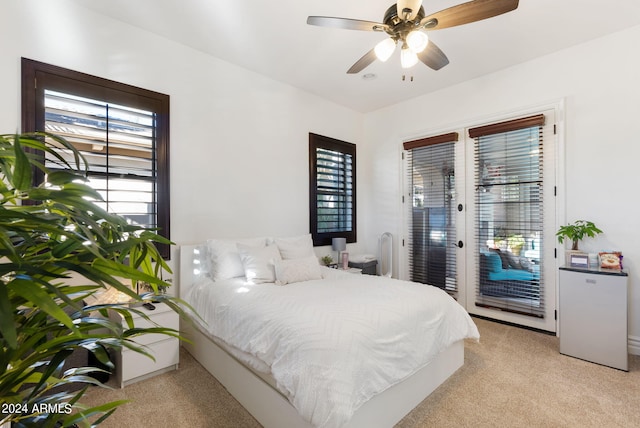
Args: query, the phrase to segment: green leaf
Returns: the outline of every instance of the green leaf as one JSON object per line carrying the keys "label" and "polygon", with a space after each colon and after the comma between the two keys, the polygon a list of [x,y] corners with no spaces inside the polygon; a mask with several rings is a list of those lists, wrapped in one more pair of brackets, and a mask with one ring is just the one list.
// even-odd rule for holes
{"label": "green leaf", "polygon": [[[81,411],[75,414],[69,415],[64,421],[64,425],[68,426],[79,423],[88,421],[92,417],[96,415],[103,415],[101,414],[111,415],[115,411],[118,406],[128,403],[131,400],[120,400],[116,401],[93,407],[81,410]],[[97,420],[94,425],[98,423]]]}
{"label": "green leaf", "polygon": [[2,334],[2,338],[6,341],[8,346],[14,350],[17,346],[17,335],[13,315],[14,317],[13,309],[11,305],[7,286],[4,281],[0,281],[0,331]]}
{"label": "green leaf", "polygon": [[16,135],[14,140],[15,162],[15,167],[13,177],[13,184],[16,189],[23,190],[27,189],[31,186],[32,178],[32,174],[31,165],[25,153],[22,148],[20,141],[20,137]]}
{"label": "green leaf", "polygon": [[17,295],[22,297],[32,303],[34,307],[41,309],[65,325],[70,329],[76,331],[72,321],[69,317],[56,303],[47,292],[46,292],[32,281],[24,280],[26,279],[16,278],[7,285],[8,289]]}
{"label": "green leaf", "polygon": [[68,239],[60,243],[53,248],[52,252],[52,256],[56,258],[63,258],[67,255],[75,251],[83,246],[83,243],[73,239]]}
{"label": "green leaf", "polygon": [[85,181],[86,179],[85,177],[75,172],[67,170],[56,170],[48,173],[47,177],[47,181],[54,185],[61,185],[72,182],[76,180],[81,180]]}
{"label": "green leaf", "polygon": [[147,274],[131,267],[104,259],[96,259],[93,265],[96,268],[107,274],[131,279],[135,281],[140,281],[154,283],[163,286],[169,286],[170,284],[152,275]]}

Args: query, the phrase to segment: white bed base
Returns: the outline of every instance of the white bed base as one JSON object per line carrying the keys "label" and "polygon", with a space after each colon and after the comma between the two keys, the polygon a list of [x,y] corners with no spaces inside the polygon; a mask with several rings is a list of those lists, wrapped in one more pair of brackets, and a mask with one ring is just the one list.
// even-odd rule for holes
{"label": "white bed base", "polygon": [[[223,385],[258,422],[266,428],[298,428],[311,427],[310,423],[304,420],[286,398],[263,379],[224,350],[191,323],[181,320],[181,333],[193,343],[183,342],[183,345],[192,356]],[[361,406],[356,412],[347,426],[349,428],[392,427],[462,366],[464,361],[464,341],[460,340],[444,350],[429,364],[410,377],[375,396]],[[194,269],[199,269],[196,252],[200,245],[181,245],[180,250],[179,294],[185,296],[194,279]]]}

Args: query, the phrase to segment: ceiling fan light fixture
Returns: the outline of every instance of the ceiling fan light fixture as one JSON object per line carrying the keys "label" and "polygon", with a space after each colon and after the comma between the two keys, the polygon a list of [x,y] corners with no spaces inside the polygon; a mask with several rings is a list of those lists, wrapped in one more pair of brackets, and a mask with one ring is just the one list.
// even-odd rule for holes
{"label": "ceiling fan light fixture", "polygon": [[402,68],[410,68],[417,64],[418,60],[417,54],[410,49],[406,43],[402,48],[401,53],[401,64]]}
{"label": "ceiling fan light fixture", "polygon": [[374,49],[376,57],[381,61],[384,62],[388,60],[395,50],[396,44],[395,40],[391,39],[392,38],[388,38],[383,40],[376,45]]}
{"label": "ceiling fan light fixture", "polygon": [[415,30],[409,33],[406,38],[406,42],[410,50],[417,54],[423,51],[426,47],[429,41],[427,34],[421,31]]}

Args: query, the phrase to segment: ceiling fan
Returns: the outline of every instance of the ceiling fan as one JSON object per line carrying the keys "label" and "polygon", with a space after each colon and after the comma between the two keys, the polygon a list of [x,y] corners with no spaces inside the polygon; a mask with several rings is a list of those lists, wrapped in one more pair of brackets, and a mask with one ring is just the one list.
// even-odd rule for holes
{"label": "ceiling fan", "polygon": [[515,10],[518,6],[519,0],[475,0],[454,6],[426,16],[422,4],[422,0],[398,0],[398,2],[387,9],[382,23],[345,18],[321,16],[308,16],[307,24],[319,26],[353,30],[386,32],[390,37],[379,43],[351,66],[347,73],[352,74],[358,73],[375,61],[376,58],[384,62],[391,56],[397,45],[401,45],[401,64],[403,68],[409,68],[421,61],[430,68],[439,70],[450,62],[445,54],[428,38],[426,32],[441,29],[467,24],[496,16]]}

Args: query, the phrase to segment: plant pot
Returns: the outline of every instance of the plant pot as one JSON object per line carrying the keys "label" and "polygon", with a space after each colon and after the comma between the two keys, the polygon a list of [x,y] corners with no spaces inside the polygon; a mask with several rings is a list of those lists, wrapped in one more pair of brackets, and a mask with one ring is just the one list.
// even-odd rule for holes
{"label": "plant pot", "polygon": [[580,250],[566,250],[565,253],[565,267],[570,267],[571,265],[571,256],[574,255],[584,255],[588,256],[588,253],[585,252]]}

